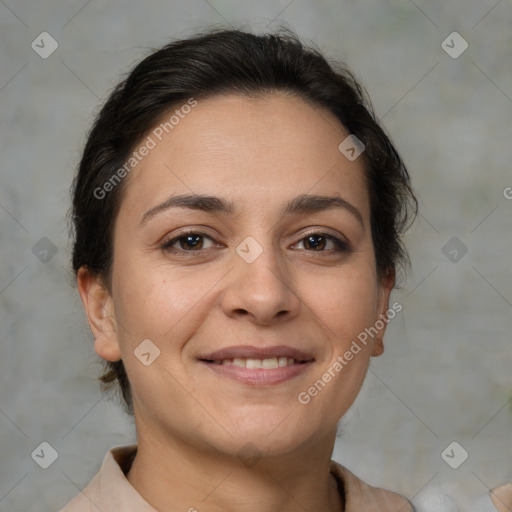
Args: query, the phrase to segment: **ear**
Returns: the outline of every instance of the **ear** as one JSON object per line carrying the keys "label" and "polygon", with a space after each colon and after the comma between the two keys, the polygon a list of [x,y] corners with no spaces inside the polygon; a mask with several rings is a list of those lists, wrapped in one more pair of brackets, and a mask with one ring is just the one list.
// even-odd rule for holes
{"label": "ear", "polygon": [[379,285],[377,303],[377,314],[374,325],[379,331],[375,337],[371,355],[375,357],[381,355],[384,351],[383,337],[389,320],[387,313],[389,309],[389,299],[391,292],[395,285],[396,275],[394,269],[384,275],[381,279]]}
{"label": "ear", "polygon": [[79,270],[77,276],[77,284],[80,295],[88,320],[91,330],[95,339],[94,347],[97,354],[104,359],[110,361],[119,361],[122,357],[117,335],[117,327],[114,313],[113,300],[111,295],[99,277],[92,274],[86,266],[82,266]]}

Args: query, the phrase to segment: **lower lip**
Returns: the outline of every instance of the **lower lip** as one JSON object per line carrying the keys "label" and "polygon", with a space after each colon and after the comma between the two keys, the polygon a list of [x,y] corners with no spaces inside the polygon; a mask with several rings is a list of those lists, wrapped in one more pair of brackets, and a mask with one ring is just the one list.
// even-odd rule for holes
{"label": "lower lip", "polygon": [[279,384],[289,380],[303,373],[309,369],[313,361],[301,363],[296,363],[290,366],[267,369],[260,368],[250,369],[233,365],[224,365],[203,361],[199,361],[218,374],[252,386],[266,386]]}

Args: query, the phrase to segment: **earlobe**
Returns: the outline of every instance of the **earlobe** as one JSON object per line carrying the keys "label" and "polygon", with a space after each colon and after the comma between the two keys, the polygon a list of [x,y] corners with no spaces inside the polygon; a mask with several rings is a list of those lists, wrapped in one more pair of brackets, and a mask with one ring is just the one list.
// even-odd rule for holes
{"label": "earlobe", "polygon": [[373,345],[372,350],[371,356],[375,357],[379,356],[384,352],[384,348],[383,339],[379,337],[380,338],[375,338]]}
{"label": "earlobe", "polygon": [[116,336],[111,334],[106,336],[102,335],[95,338],[94,347],[96,353],[101,357],[106,360],[113,362],[121,360],[122,357],[118,341]]}
{"label": "earlobe", "polygon": [[113,305],[113,300],[111,295],[104,285],[100,277],[93,274],[84,266],[79,269],[77,276],[77,284],[81,299],[86,313],[90,328],[95,339],[94,347],[97,354],[104,359],[111,361],[117,361],[121,359],[121,352],[118,340],[116,322]]}
{"label": "earlobe", "polygon": [[371,355],[374,357],[380,356],[384,351],[383,337],[389,320],[388,316],[389,304],[389,298],[392,290],[395,284],[395,274],[393,270],[389,275],[383,277],[380,284],[379,296],[377,309],[378,317],[375,322],[375,326],[380,333],[375,337]]}

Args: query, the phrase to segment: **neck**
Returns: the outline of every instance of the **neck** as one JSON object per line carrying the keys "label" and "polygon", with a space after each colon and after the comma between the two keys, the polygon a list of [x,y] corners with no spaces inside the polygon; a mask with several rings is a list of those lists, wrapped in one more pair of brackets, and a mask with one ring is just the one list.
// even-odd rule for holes
{"label": "neck", "polygon": [[205,511],[212,512],[295,512],[299,510],[323,510],[327,512],[344,512],[344,503],[335,478],[329,471],[334,436],[329,450],[325,449],[326,445],[311,447],[298,453],[262,458],[256,461],[243,462],[236,457],[213,451],[201,450],[181,440],[177,442],[164,441],[155,436],[147,437],[139,433],[137,453],[127,476],[129,482],[155,510],[201,512]]}

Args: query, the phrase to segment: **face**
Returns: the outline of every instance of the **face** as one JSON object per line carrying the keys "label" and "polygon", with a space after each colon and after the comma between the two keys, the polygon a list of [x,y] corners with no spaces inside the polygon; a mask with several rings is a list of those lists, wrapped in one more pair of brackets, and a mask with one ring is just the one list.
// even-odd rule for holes
{"label": "face", "polygon": [[[333,115],[292,95],[274,94],[259,99],[228,95],[202,100],[161,139],[150,133],[156,143],[126,179],[122,204],[115,224],[112,295],[84,273],[79,275],[79,287],[95,338],[95,351],[106,360],[123,360],[131,384],[138,433],[234,455],[248,442],[264,453],[280,454],[311,446],[335,433],[337,422],[353,402],[362,385],[371,356],[380,355],[385,324],[378,321],[388,308],[389,294],[394,283],[377,277],[371,234],[369,198],[361,158],[349,162],[337,147],[349,135]],[[379,333],[362,344],[360,334],[378,322]],[[175,200],[184,195],[209,196],[204,199]]]}

